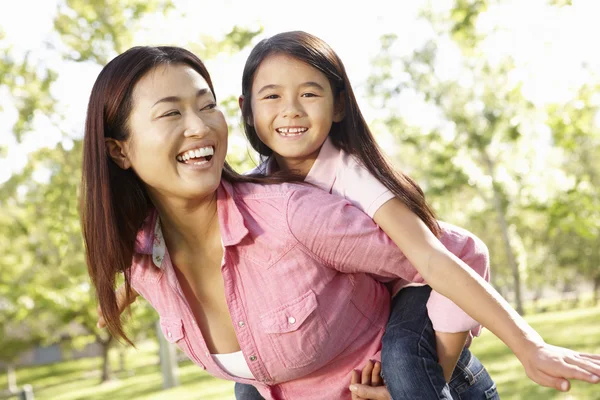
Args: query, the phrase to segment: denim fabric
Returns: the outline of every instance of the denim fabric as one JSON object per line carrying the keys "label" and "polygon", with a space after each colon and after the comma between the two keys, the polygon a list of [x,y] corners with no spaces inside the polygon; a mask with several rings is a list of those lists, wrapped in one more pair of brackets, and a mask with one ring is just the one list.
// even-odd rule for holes
{"label": "denim fabric", "polygon": [[428,316],[426,306],[431,290],[429,286],[404,288],[396,295],[393,301],[391,313],[383,339],[382,360],[382,374],[393,400],[405,399],[410,400],[494,400],[499,399],[495,384],[479,360],[466,347],[462,352],[449,385],[445,381],[442,368],[438,363],[435,334]]}
{"label": "denim fabric", "polygon": [[251,385],[247,384],[235,383],[234,389],[235,395],[236,400],[263,400],[263,398],[255,387]]}

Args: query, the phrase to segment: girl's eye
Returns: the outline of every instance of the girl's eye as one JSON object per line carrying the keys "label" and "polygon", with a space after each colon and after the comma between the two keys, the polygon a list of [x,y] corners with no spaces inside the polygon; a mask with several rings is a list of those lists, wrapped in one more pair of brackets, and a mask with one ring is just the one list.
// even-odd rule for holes
{"label": "girl's eye", "polygon": [[274,94],[270,95],[267,96],[263,98],[265,99],[275,99],[279,97],[278,95]]}
{"label": "girl's eye", "polygon": [[317,97],[317,95],[313,93],[306,93],[302,94],[302,97]]}
{"label": "girl's eye", "polygon": [[171,111],[170,111],[162,115],[162,117],[168,117],[178,115],[180,114],[179,111],[175,110]]}

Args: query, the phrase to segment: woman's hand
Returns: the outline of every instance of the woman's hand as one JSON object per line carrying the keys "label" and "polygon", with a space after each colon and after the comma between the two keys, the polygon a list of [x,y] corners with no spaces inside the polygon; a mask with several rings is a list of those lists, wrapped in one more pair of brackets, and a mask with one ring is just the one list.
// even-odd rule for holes
{"label": "woman's hand", "polygon": [[600,382],[600,355],[581,353],[568,349],[543,343],[535,345],[525,353],[523,358],[519,357],[529,378],[535,382],[543,386],[552,387],[560,391],[568,391],[570,388],[570,379],[575,379],[595,384]]}
{"label": "woman's hand", "polygon": [[[125,285],[121,285],[115,292],[118,307],[120,314],[130,305],[134,302],[139,294],[132,288],[128,294],[126,292]],[[100,306],[98,306],[97,311],[99,318],[97,324],[97,328],[106,328],[106,322],[102,313]]]}
{"label": "woman's hand", "polygon": [[352,372],[351,383],[349,388],[352,393],[352,400],[391,400],[391,397],[381,377],[381,363],[379,362],[368,361],[363,368],[362,371],[354,370]]}

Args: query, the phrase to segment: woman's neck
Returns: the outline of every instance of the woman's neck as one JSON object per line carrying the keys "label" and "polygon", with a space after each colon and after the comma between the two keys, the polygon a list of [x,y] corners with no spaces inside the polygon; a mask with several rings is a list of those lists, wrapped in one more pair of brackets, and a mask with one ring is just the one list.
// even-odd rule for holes
{"label": "woman's neck", "polygon": [[180,199],[174,200],[153,201],[160,215],[162,232],[168,247],[173,248],[170,244],[175,244],[174,247],[188,252],[194,252],[200,250],[204,247],[210,246],[215,239],[215,235],[220,236],[217,207],[217,194],[216,191],[205,198],[199,199],[192,202]]}

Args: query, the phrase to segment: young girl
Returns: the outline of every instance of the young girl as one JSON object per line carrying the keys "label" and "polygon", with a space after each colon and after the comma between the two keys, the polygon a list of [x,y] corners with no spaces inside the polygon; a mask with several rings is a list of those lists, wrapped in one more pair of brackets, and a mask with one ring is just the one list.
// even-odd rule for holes
{"label": "young girl", "polygon": [[[341,60],[331,48],[321,40],[304,32],[286,32],[262,41],[251,52],[244,69],[240,102],[246,135],[253,147],[265,160],[254,172],[270,176],[280,171],[291,171],[303,176],[305,180],[331,193],[343,196],[372,217],[413,263],[425,281],[436,291],[450,298],[476,320],[481,322],[506,343],[520,359],[531,379],[542,385],[568,390],[568,382],[563,378],[576,378],[598,383],[598,366],[577,356],[568,356],[560,366],[536,368],[530,366],[532,354],[518,343],[524,339],[538,342],[542,340],[487,283],[445,250],[435,236],[441,234],[440,238],[444,244],[470,233],[445,225],[440,230],[417,185],[407,175],[393,172],[382,156],[360,111]],[[478,361],[465,348],[466,333],[455,333],[475,329],[477,323],[471,319],[441,314],[438,304],[446,299],[426,287],[404,289],[396,294],[405,282],[400,282],[394,289],[395,298],[383,341],[382,360],[383,374],[392,397],[414,399],[450,398],[450,393],[461,398],[494,398],[495,387]],[[549,358],[561,357],[562,351],[547,348]],[[459,355],[458,369],[451,374]],[[449,387],[445,384],[452,374]]]}

